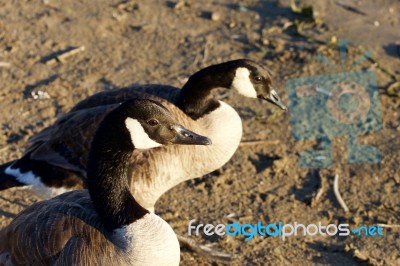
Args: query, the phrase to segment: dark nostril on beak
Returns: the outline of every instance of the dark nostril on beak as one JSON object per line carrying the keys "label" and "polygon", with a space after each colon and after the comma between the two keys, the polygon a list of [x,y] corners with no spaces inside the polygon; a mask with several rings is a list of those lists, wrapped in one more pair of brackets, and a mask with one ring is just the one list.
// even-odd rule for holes
{"label": "dark nostril on beak", "polygon": [[268,101],[272,103],[282,109],[285,110],[287,109],[283,104],[280,99],[278,95],[275,90],[272,89],[269,94],[264,96],[262,95],[258,96],[258,97]]}
{"label": "dark nostril on beak", "polygon": [[176,138],[172,139],[172,143],[181,144],[203,145],[210,145],[212,144],[211,140],[207,137],[200,135],[196,134],[196,133],[189,130],[180,125],[174,125],[173,128],[176,133],[175,137]]}
{"label": "dark nostril on beak", "polygon": [[186,132],[183,133],[184,136],[189,138],[193,138],[193,135],[190,134]]}

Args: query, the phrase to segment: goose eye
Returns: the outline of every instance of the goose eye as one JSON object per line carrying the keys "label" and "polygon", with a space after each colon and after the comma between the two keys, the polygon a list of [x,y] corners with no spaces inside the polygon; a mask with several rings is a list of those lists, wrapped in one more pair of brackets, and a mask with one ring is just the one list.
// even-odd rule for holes
{"label": "goose eye", "polygon": [[155,119],[151,119],[146,122],[151,126],[156,126],[160,123]]}
{"label": "goose eye", "polygon": [[255,76],[254,79],[256,82],[261,82],[262,80],[261,76]]}

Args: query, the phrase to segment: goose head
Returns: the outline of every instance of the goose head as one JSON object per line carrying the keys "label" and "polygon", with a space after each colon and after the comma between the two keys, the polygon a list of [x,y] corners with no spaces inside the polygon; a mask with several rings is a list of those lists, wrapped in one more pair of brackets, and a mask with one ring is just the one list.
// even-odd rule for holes
{"label": "goose head", "polygon": [[96,210],[100,216],[104,225],[109,229],[114,229],[131,223],[141,218],[148,213],[133,197],[128,187],[128,161],[135,149],[151,149],[165,144],[206,145],[212,144],[210,139],[195,133],[178,124],[171,113],[162,105],[156,101],[145,99],[131,99],[124,102],[106,115],[99,127],[92,142],[87,167],[87,181],[88,189]]}
{"label": "goose head", "polygon": [[219,105],[211,93],[212,89],[221,87],[234,90],[245,97],[254,98],[259,98],[268,101],[286,111],[286,108],[275,90],[269,70],[265,67],[251,60],[245,59],[238,59],[206,67],[195,73],[191,76],[183,87],[181,91],[177,102],[177,106],[194,119],[196,119],[216,109]]}
{"label": "goose head", "polygon": [[210,145],[211,141],[208,137],[202,136],[191,131],[176,122],[167,108],[156,102],[151,100],[135,100],[124,103],[128,106],[126,114],[125,125],[130,135],[133,146],[137,149],[148,149],[161,146],[162,145],[174,144],[195,145]]}
{"label": "goose head", "polygon": [[287,110],[274,88],[271,76],[267,68],[250,60],[244,59],[239,60],[231,61],[234,66],[232,70],[231,77],[231,83],[230,88],[236,91],[240,94],[246,97],[253,98],[259,98],[268,101],[282,109]]}

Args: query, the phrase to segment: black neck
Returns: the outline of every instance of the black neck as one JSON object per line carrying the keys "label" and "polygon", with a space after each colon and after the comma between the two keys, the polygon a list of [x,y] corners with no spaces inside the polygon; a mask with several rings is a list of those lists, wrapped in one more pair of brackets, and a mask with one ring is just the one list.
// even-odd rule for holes
{"label": "black neck", "polygon": [[199,71],[192,75],[180,91],[179,98],[177,106],[193,119],[197,119],[213,111],[219,107],[219,102],[213,98],[212,90],[219,87],[229,88],[234,77],[238,61],[231,61],[229,62],[210,66]]}
{"label": "black neck", "polygon": [[119,112],[114,111],[103,120],[93,140],[89,158],[87,171],[89,192],[94,206],[106,227],[111,230],[126,225],[130,224],[144,216],[148,211],[139,205],[130,192],[128,184],[128,161],[134,149],[129,133],[125,126],[125,117]]}

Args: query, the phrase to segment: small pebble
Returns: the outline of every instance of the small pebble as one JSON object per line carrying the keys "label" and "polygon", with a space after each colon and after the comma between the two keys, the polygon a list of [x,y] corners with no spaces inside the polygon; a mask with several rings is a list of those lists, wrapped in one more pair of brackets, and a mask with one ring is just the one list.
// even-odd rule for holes
{"label": "small pebble", "polygon": [[353,222],[357,225],[362,223],[363,221],[362,217],[358,216],[356,216],[353,218]]}
{"label": "small pebble", "polygon": [[238,4],[238,7],[237,7],[239,11],[243,12],[247,12],[248,10],[248,8],[247,7],[240,4]]}
{"label": "small pebble", "polygon": [[31,94],[32,98],[36,100],[47,99],[51,98],[49,94],[45,91],[37,90],[39,91],[32,91]]}
{"label": "small pebble", "polygon": [[176,2],[173,8],[175,9],[179,9],[185,6],[186,5],[185,1],[180,1]]}
{"label": "small pebble", "polygon": [[379,21],[374,21],[374,25],[375,27],[379,27],[380,25]]}
{"label": "small pebble", "polygon": [[268,39],[264,38],[262,40],[262,44],[266,46],[270,44],[270,41]]}
{"label": "small pebble", "polygon": [[216,12],[212,12],[211,15],[211,19],[212,21],[216,21],[220,20],[221,16],[220,13]]}
{"label": "small pebble", "polygon": [[226,216],[228,218],[233,218],[237,219],[238,217],[239,216],[235,213],[231,213]]}

